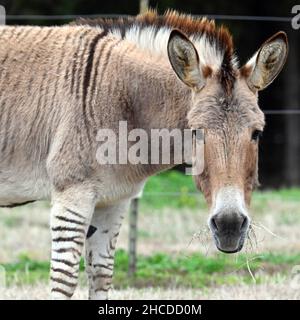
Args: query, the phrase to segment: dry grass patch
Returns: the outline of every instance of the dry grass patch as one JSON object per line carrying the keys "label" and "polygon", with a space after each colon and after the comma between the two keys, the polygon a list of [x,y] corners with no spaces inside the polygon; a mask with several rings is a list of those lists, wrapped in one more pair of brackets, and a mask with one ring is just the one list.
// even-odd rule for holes
{"label": "dry grass patch", "polygon": [[[198,300],[209,299],[214,300],[227,299],[240,300],[244,299],[249,300],[264,299],[262,300],[283,299],[297,300],[300,299],[300,291],[298,290],[292,289],[288,283],[281,284],[272,284],[246,285],[242,284],[237,286],[222,286],[203,290],[199,289],[190,289],[174,288],[170,289],[160,288],[152,288],[152,287],[140,289],[132,288],[121,290],[112,290],[110,294],[110,299],[125,300],[142,300],[146,299],[153,300],[168,300],[170,299],[185,300],[193,299]],[[49,299],[49,293],[46,285],[36,285],[34,286],[10,287],[2,293],[1,299],[17,299],[22,300],[35,299],[40,300],[45,299]],[[76,292],[73,299],[87,299],[87,287],[81,287],[76,290]]]}

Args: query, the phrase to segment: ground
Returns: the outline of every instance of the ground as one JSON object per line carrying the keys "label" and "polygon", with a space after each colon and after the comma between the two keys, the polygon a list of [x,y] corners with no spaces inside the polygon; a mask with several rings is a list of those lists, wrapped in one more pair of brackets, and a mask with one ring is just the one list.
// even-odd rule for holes
{"label": "ground", "polygon": [[[127,275],[128,256],[126,252],[128,245],[128,215],[124,222],[118,243],[117,261],[114,284],[110,297],[116,299],[300,299],[300,280],[297,271],[300,264],[300,193],[298,189],[256,192],[253,198],[251,213],[253,220],[253,230],[242,253],[228,256],[217,252],[206,227],[208,212],[202,196],[195,191],[188,177],[183,178],[177,174],[167,174],[150,181],[145,191],[140,207],[139,217],[138,262],[136,277],[130,279]],[[49,203],[41,202],[14,209],[0,209],[0,216],[0,285],[1,299],[45,299],[49,298],[48,279],[50,248],[49,215]],[[83,299],[87,297],[87,287],[84,272],[74,298]],[[1,273],[5,268],[6,288],[1,281]]]}
{"label": "ground", "polygon": [[[110,299],[125,300],[129,299],[138,300],[175,300],[184,300],[221,299],[228,300],[235,299],[240,300],[249,299],[253,300],[258,299],[274,299],[278,300],[285,299],[300,299],[300,290],[291,290],[289,286],[284,284],[252,285],[246,285],[242,284],[237,286],[222,286],[211,288],[204,290],[198,289],[176,288],[166,288],[154,287],[139,289],[135,288],[131,288],[119,290],[111,290]],[[24,300],[31,299],[48,299],[49,295],[45,286],[45,285],[38,284],[33,286],[13,286],[8,288],[4,294],[4,299],[20,299]],[[73,299],[87,299],[87,287],[81,287],[76,290],[76,292]]]}

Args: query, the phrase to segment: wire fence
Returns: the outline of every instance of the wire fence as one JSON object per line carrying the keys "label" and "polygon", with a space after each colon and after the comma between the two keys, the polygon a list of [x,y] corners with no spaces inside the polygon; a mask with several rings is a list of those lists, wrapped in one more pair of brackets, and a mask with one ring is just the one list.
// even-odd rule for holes
{"label": "wire fence", "polygon": [[[141,199],[143,198],[152,197],[161,197],[159,198],[168,197],[172,197],[176,198],[184,196],[185,197],[202,197],[202,193],[200,191],[196,192],[183,192],[177,191],[179,192],[144,192]],[[270,199],[270,197],[275,200],[294,201],[300,201],[298,194],[294,195],[293,194],[289,195],[274,194],[270,195],[270,194],[267,189],[266,191],[255,192],[253,196],[254,202],[256,198],[257,200],[263,199]],[[203,200],[204,202],[204,198],[202,198]]]}
{"label": "wire fence", "polygon": [[[81,17],[86,18],[94,18],[98,17],[105,18],[110,18],[114,19],[122,17],[133,17],[132,15],[116,14],[74,14],[70,15],[6,15],[6,20],[72,20],[77,19]],[[234,15],[227,15],[205,14],[193,14],[193,16],[198,18],[205,17],[216,20],[224,20],[247,21],[253,21],[274,22],[278,22],[291,23],[292,17],[263,16]]]}
{"label": "wire fence", "polygon": [[[194,191],[196,192],[183,192],[177,191],[179,192],[145,192],[143,193],[143,197],[148,196],[163,196],[161,197],[168,196],[172,196],[177,197],[182,195],[195,196],[199,196],[200,192]],[[269,197],[268,191],[263,192],[255,194],[255,197]],[[278,197],[281,198],[281,196],[282,195],[277,195],[274,197]],[[300,200],[299,197],[295,197],[299,200]],[[286,195],[282,196],[286,198]],[[287,198],[290,199],[290,197]]]}
{"label": "wire fence", "polygon": [[273,110],[263,110],[264,114],[269,115],[300,115],[300,110],[299,108],[291,109],[281,108],[283,109]]}

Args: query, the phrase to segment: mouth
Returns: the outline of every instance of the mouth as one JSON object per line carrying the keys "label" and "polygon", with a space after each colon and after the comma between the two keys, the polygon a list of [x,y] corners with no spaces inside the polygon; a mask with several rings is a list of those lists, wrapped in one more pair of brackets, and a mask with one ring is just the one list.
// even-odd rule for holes
{"label": "mouth", "polygon": [[223,253],[229,254],[233,254],[239,252],[243,247],[243,245],[239,246],[238,248],[234,250],[224,250],[220,248],[217,246],[216,246],[219,251]]}
{"label": "mouth", "polygon": [[[213,236],[215,243],[216,247],[220,252],[228,254],[233,254],[238,252],[241,251],[244,245],[244,244],[246,233],[243,233],[240,237],[236,246],[232,246],[222,245],[218,237],[214,234]],[[232,240],[228,241],[231,242],[231,241]]]}

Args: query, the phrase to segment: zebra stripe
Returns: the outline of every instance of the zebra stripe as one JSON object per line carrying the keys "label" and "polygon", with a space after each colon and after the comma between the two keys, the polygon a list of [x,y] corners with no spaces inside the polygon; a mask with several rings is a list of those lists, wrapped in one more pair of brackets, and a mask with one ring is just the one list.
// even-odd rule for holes
{"label": "zebra stripe", "polygon": [[81,246],[82,245],[84,244],[83,241],[79,241],[78,238],[81,239],[79,236],[75,236],[71,237],[61,237],[53,238],[52,241],[55,242],[73,242]]}
{"label": "zebra stripe", "polygon": [[[106,38],[105,42],[103,43],[102,44],[97,55],[97,60],[96,60],[94,69],[95,69],[94,75],[92,78],[92,83],[90,86],[90,92],[93,94],[96,90],[96,85],[98,77],[98,73],[100,62],[101,61],[102,63],[104,58],[104,60],[106,59],[102,56],[104,51],[109,44],[113,41],[112,38]],[[94,96],[92,94],[91,96],[87,103],[91,106],[92,104],[92,100],[90,99]]]}
{"label": "zebra stripe", "polygon": [[69,298],[71,298],[73,294],[74,293],[70,293],[60,288],[52,288],[52,290],[50,291],[54,292],[58,292]]}
{"label": "zebra stripe", "polygon": [[58,273],[64,274],[66,276],[70,278],[77,279],[77,275],[70,272],[61,268],[57,268],[51,267],[51,270]]}
{"label": "zebra stripe", "polygon": [[66,208],[66,211],[79,218],[85,220],[85,217],[82,215],[70,209]]}
{"label": "zebra stripe", "polygon": [[73,247],[64,247],[57,249],[53,249],[51,250],[57,253],[75,253],[79,256],[81,256],[81,252],[77,249]]}
{"label": "zebra stripe", "polygon": [[52,262],[53,261],[64,264],[71,267],[75,267],[79,265],[80,263],[79,261],[75,263],[70,262],[69,260],[61,259],[52,258]]}
{"label": "zebra stripe", "polygon": [[85,225],[85,223],[77,220],[67,218],[63,216],[56,216],[56,219],[70,223],[78,224],[79,225],[83,225],[81,226]]}
{"label": "zebra stripe", "polygon": [[78,56],[79,51],[80,53],[80,48],[81,48],[84,37],[91,31],[89,29],[82,32],[78,32],[80,35],[78,40],[77,37],[74,37],[74,41],[78,41],[78,44],[76,49],[74,52],[73,59],[72,57],[70,66],[71,74],[71,80],[70,89],[72,95],[73,93],[76,80],[75,76],[76,74],[76,70],[78,66],[78,60],[77,62]]}
{"label": "zebra stripe", "polygon": [[84,80],[83,78],[82,100],[83,116],[84,122],[88,136],[89,137],[90,136],[89,129],[90,122],[89,122],[87,113],[86,109],[87,103],[87,95],[88,89],[90,85],[90,81],[92,69],[94,62],[95,49],[100,40],[101,39],[106,35],[106,31],[103,31],[103,32],[95,36],[93,40],[92,40],[89,48],[89,52],[86,64],[85,71]]}
{"label": "zebra stripe", "polygon": [[110,264],[106,265],[98,263],[99,264],[93,264],[92,266],[95,268],[103,268],[111,271],[112,269],[113,271],[113,264]]}
{"label": "zebra stripe", "polygon": [[[58,84],[61,78],[60,75],[61,67],[67,54],[67,53],[64,49],[61,53],[61,55],[59,61],[57,65],[56,72],[55,71],[56,80],[54,86],[53,94],[51,98],[51,102],[53,103],[57,94],[58,88]],[[62,45],[64,47],[66,46],[69,41],[71,34],[68,34],[65,39]]]}
{"label": "zebra stripe", "polygon": [[60,226],[56,227],[52,227],[51,230],[55,232],[55,231],[59,231],[59,232],[63,231],[76,232],[80,233],[85,234],[85,229],[70,227],[65,227]]}
{"label": "zebra stripe", "polygon": [[52,276],[53,277],[50,277],[51,280],[55,282],[57,282],[61,284],[65,285],[69,287],[76,287],[77,283],[73,283],[62,279],[61,278],[57,278]]}

